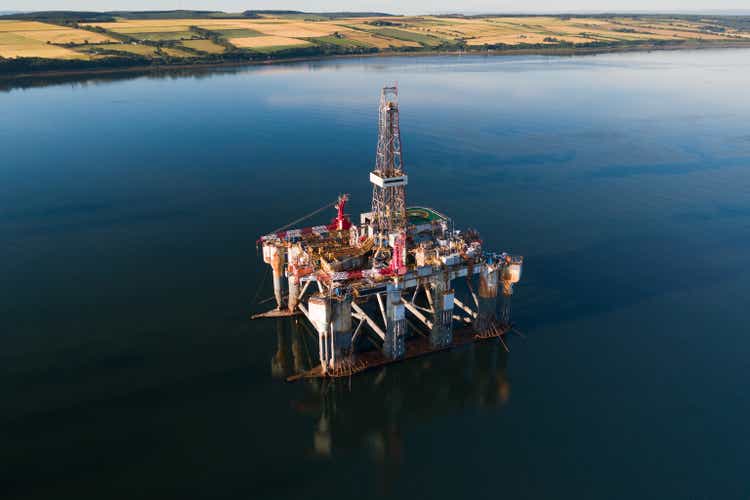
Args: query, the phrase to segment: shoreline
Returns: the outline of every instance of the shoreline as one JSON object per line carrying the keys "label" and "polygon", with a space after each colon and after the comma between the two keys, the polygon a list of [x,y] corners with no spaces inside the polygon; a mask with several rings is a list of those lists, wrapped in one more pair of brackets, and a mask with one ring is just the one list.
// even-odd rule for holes
{"label": "shoreline", "polygon": [[451,56],[476,56],[480,55],[491,56],[536,55],[563,56],[590,55],[613,53],[718,49],[750,48],[750,42],[741,42],[693,42],[674,44],[645,44],[634,46],[619,46],[588,48],[569,48],[565,47],[545,49],[532,48],[526,49],[499,49],[459,51],[385,51],[361,54],[342,54],[272,59],[260,61],[231,61],[215,63],[202,62],[187,64],[132,66],[109,68],[93,68],[73,70],[57,70],[0,74],[0,82],[11,82],[15,80],[28,80],[58,77],[112,75],[138,73],[143,74],[190,70],[210,70],[216,68],[244,67],[342,59],[388,57]]}

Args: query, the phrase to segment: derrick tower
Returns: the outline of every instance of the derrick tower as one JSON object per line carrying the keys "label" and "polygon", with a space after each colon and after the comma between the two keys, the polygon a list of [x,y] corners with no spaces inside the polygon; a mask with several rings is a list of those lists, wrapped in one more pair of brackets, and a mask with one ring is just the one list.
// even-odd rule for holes
{"label": "derrick tower", "polygon": [[375,169],[370,174],[370,180],[373,184],[372,207],[374,229],[381,234],[388,234],[403,230],[406,225],[406,213],[405,188],[408,179],[403,167],[401,140],[399,124],[398,91],[396,86],[382,88],[379,109],[379,130]]}

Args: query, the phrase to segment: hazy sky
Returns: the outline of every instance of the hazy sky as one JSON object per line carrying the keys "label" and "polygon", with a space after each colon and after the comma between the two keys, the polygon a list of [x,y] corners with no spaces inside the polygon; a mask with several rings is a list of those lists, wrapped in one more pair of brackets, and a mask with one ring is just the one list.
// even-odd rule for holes
{"label": "hazy sky", "polygon": [[220,10],[237,12],[250,9],[288,9],[310,11],[379,11],[393,13],[485,12],[531,12],[552,11],[556,12],[591,11],[677,11],[730,9],[750,9],[750,2],[746,0],[526,0],[522,1],[488,0],[316,0],[110,0],[0,0],[0,10],[150,10],[193,9]]}

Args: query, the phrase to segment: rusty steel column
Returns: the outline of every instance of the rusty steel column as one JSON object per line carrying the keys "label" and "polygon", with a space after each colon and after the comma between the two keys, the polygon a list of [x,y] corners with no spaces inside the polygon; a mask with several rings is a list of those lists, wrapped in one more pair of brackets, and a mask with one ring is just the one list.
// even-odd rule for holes
{"label": "rusty steel column", "polygon": [[351,309],[352,296],[348,294],[338,297],[331,297],[331,323],[332,365],[339,363],[349,354],[351,346],[352,330],[352,307]]}
{"label": "rusty steel column", "polygon": [[270,253],[270,264],[272,268],[274,294],[276,301],[278,311],[283,307],[283,286],[282,282],[283,270],[283,261],[284,259],[282,254],[277,247],[271,247],[272,249]]}
{"label": "rusty steel column", "polygon": [[478,312],[477,317],[474,323],[475,330],[481,332],[486,330],[495,324],[497,317],[496,311],[497,307],[498,283],[500,270],[496,264],[486,262],[481,265],[479,276]]}
{"label": "rusty steel column", "polygon": [[405,309],[401,299],[401,288],[398,283],[389,283],[387,287],[386,298],[386,316],[387,320],[384,343],[383,344],[383,354],[390,359],[398,359],[403,357],[405,353],[406,328]]}
{"label": "rusty steel column", "polygon": [[300,280],[298,271],[300,266],[300,260],[303,253],[301,247],[297,244],[288,247],[286,254],[288,285],[288,298],[287,305],[289,312],[294,312],[296,309],[299,302],[300,292]]}
{"label": "rusty steel column", "polygon": [[272,243],[263,245],[263,258],[264,262],[271,266],[273,278],[274,295],[276,300],[277,310],[281,310],[283,303],[283,288],[282,281],[284,262],[284,255],[278,246]]}
{"label": "rusty steel column", "polygon": [[315,295],[310,298],[308,302],[308,307],[309,319],[314,326],[318,334],[319,346],[319,357],[323,373],[328,371],[331,354],[330,330],[331,324],[331,303],[329,298],[323,295]]}
{"label": "rusty steel column", "polygon": [[299,293],[300,289],[299,282],[299,278],[293,274],[290,274],[288,278],[288,301],[287,305],[289,312],[294,312],[299,302]]}
{"label": "rusty steel column", "polygon": [[504,258],[501,277],[503,290],[502,297],[502,302],[500,318],[503,323],[510,325],[511,307],[511,300],[513,293],[513,285],[519,282],[521,278],[523,261],[523,257],[515,257],[505,254]]}
{"label": "rusty steel column", "polygon": [[432,306],[434,311],[434,319],[432,328],[430,334],[430,347],[437,348],[445,347],[451,344],[452,340],[453,315],[454,303],[454,292],[450,287],[450,282],[445,275],[433,276],[429,282]]}

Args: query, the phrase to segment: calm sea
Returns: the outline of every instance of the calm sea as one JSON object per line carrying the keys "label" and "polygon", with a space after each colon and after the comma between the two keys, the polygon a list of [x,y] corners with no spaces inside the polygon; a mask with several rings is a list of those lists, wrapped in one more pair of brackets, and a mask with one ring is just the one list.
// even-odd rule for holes
{"label": "calm sea", "polygon": [[[750,390],[750,50],[735,49],[565,57],[414,57],[354,59],[223,70],[71,81],[5,83],[0,95],[0,492],[2,498],[343,498],[558,498],[585,499],[747,498],[750,493]],[[284,383],[284,376],[310,364],[316,354],[307,329],[288,320],[253,322],[248,318],[272,292],[254,245],[257,237],[349,192],[352,215],[369,207],[379,88],[398,81],[409,204],[431,206],[480,231],[488,248],[525,255],[524,278],[513,299],[513,318],[527,338],[509,337],[510,354],[493,342],[396,365],[337,383]],[[326,223],[333,210],[310,222]]]}

